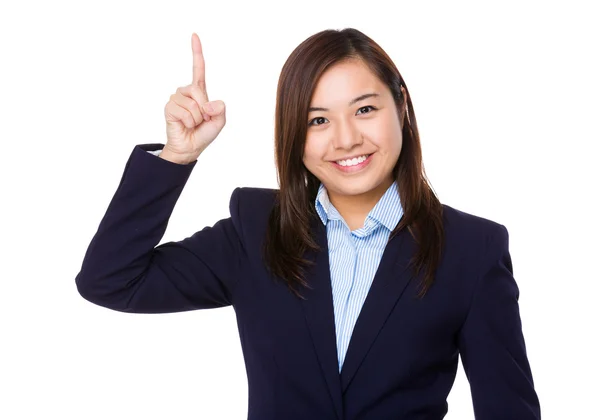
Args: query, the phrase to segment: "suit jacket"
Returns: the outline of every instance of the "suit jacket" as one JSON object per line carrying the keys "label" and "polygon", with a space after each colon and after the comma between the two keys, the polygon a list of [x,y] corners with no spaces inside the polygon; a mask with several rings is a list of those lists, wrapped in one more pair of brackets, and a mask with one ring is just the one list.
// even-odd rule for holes
{"label": "suit jacket", "polygon": [[313,223],[314,234],[323,251],[305,253],[316,264],[307,271],[312,290],[302,290],[305,300],[295,297],[283,282],[268,273],[260,253],[276,190],[259,188],[235,188],[230,199],[230,216],[180,241],[157,245],[165,232],[169,218],[196,161],[188,165],[173,164],[145,151],[161,148],[161,144],[136,145],[127,162],[121,181],[87,250],[76,282],[79,293],[90,302],[118,311],[142,313],[176,312],[232,305],[235,311],[248,379],[248,419],[427,420],[442,419],[448,411],[447,397],[455,379],[459,353],[471,388],[474,410],[477,420],[517,420],[540,419],[540,407],[526,353],[518,305],[519,290],[513,277],[507,230],[503,225],[444,205],[446,244],[434,284],[423,299],[417,299],[417,280],[412,278],[408,263],[417,245],[406,229],[392,239],[387,246],[355,326],[341,373],[338,369],[326,232],[322,223]]}

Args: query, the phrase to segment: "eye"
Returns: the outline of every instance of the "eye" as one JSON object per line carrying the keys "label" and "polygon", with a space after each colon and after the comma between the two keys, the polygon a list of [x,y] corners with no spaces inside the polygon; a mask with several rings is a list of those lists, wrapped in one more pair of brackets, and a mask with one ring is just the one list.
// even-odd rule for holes
{"label": "eye", "polygon": [[310,121],[309,121],[308,125],[310,126],[311,125],[323,125],[321,124],[313,124],[315,121],[320,120],[326,120],[326,118],[322,117],[317,117],[315,118]]}
{"label": "eye", "polygon": [[[365,106],[360,108],[359,111],[366,109],[370,109],[368,108],[375,110],[376,108],[372,106],[368,105],[370,106]],[[366,113],[364,112],[360,113],[362,114]]]}

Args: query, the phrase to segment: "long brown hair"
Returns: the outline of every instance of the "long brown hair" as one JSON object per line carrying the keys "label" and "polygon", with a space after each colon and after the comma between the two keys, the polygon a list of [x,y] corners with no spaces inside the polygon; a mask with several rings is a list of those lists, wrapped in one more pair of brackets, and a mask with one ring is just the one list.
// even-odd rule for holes
{"label": "long brown hair", "polygon": [[318,216],[314,205],[320,182],[302,163],[307,131],[308,110],[314,89],[321,75],[332,65],[345,60],[356,58],[362,60],[379,79],[389,87],[397,107],[403,135],[403,144],[399,158],[393,170],[393,175],[397,182],[403,213],[401,220],[390,235],[389,240],[406,227],[418,245],[418,251],[410,261],[415,277],[426,267],[419,297],[423,297],[433,282],[436,269],[441,259],[444,240],[443,217],[443,207],[430,186],[424,170],[418,129],[410,95],[402,77],[392,60],[378,44],[361,32],[350,27],[342,30],[325,30],[309,37],[292,52],[282,68],[277,90],[275,121],[275,161],[279,183],[274,206],[269,217],[268,226],[263,251],[264,260],[271,273],[283,279],[294,294],[303,299],[298,287],[310,287],[304,276],[304,268],[314,262],[302,258],[307,249],[320,250],[311,232],[310,225]]}

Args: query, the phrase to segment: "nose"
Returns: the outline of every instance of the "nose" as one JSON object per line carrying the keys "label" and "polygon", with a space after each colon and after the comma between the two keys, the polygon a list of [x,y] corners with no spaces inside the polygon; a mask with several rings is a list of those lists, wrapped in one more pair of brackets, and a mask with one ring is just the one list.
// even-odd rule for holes
{"label": "nose", "polygon": [[358,127],[350,121],[340,120],[335,123],[335,130],[332,130],[333,137],[332,142],[334,149],[350,150],[354,148],[354,147],[363,143],[363,136]]}

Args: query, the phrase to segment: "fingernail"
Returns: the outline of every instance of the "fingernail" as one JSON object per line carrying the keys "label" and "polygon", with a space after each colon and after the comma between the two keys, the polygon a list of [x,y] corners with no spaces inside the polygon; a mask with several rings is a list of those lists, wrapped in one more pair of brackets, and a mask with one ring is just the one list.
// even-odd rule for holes
{"label": "fingernail", "polygon": [[208,111],[214,112],[214,109],[211,103],[209,102],[205,104],[207,105],[206,106],[207,110],[210,110]]}

